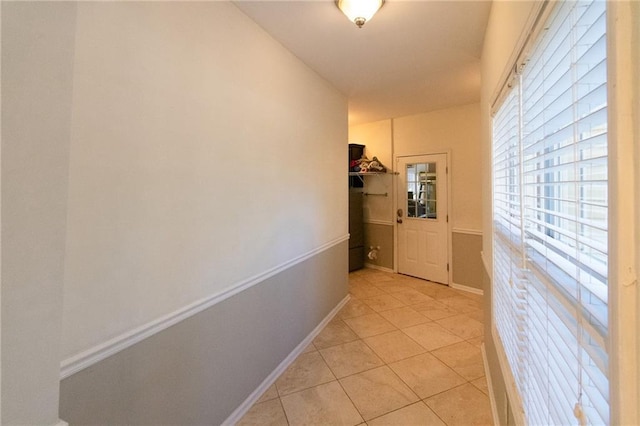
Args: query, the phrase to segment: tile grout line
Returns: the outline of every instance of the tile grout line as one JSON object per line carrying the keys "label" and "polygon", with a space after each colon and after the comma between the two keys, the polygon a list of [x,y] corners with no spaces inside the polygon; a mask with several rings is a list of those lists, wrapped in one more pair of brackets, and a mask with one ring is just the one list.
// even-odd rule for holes
{"label": "tile grout line", "polygon": [[284,405],[282,401],[281,397],[278,397],[279,402],[285,417],[286,423],[287,421],[287,426],[290,426],[290,423],[288,418],[287,413],[284,407]]}
{"label": "tile grout line", "polygon": [[[434,320],[411,307],[421,303],[409,304],[392,295],[399,292],[389,292],[384,289],[384,284],[401,285],[402,283],[392,279],[375,282],[368,281],[364,276],[377,274],[373,273],[353,275],[366,282],[362,285],[373,287],[383,292],[383,295],[358,298],[351,291],[355,283],[349,282],[351,300],[360,302],[375,314],[393,327],[393,329],[375,333],[369,336],[361,336],[346,320],[362,317],[371,314],[365,313],[348,317],[341,317],[339,312],[335,318],[356,336],[355,340],[348,341],[330,345],[320,349],[313,342],[309,343],[313,349],[305,353],[317,352],[324,364],[332,374],[333,380],[318,384],[292,392],[286,395],[281,395],[276,383],[274,382],[280,405],[285,415],[286,423],[290,424],[283,402],[283,398],[336,381],[340,387],[365,423],[403,409],[414,404],[422,403],[438,418],[446,424],[445,420],[427,404],[426,400],[458,388],[468,385],[485,396],[487,395],[476,385],[471,381],[477,381],[486,376],[469,379],[463,376],[433,352],[466,342],[476,348],[478,347],[469,340],[481,338],[483,334],[477,336],[467,337],[460,336],[436,322],[459,315],[465,315],[468,319],[476,320],[466,315],[483,309],[475,309],[469,312],[461,312],[440,301],[460,297],[471,302],[477,303],[477,300],[456,294],[451,296],[438,299],[421,292],[436,302],[455,312],[448,316]],[[387,368],[399,382],[403,384],[419,400],[396,408],[365,421],[364,416],[342,384],[341,380],[383,367]],[[462,379],[465,382],[443,391],[438,392],[423,399],[416,392],[390,365],[419,356],[428,354]],[[356,342],[364,344],[383,364],[338,378],[321,351]],[[364,340],[381,335],[399,332],[425,351],[425,352],[390,362],[385,361],[372,346]],[[428,350],[404,331],[408,328],[431,323],[439,326],[448,333],[463,340]],[[426,319],[426,322],[402,328],[385,318],[381,313],[404,308],[408,308]],[[365,300],[384,296],[389,296],[403,305],[384,309],[371,307]],[[407,290],[420,291],[411,286],[407,286]]]}
{"label": "tile grout line", "polygon": [[[342,390],[349,400],[353,406],[359,414],[362,420],[366,425],[367,421],[366,419],[365,419],[363,414],[357,406],[351,397],[342,384],[339,379],[337,381]],[[362,423],[357,423],[360,424]]]}
{"label": "tile grout line", "polygon": [[[423,399],[418,396],[420,402],[421,402],[445,424],[447,424],[443,418],[437,413],[427,404],[426,400],[433,397],[465,385],[468,384],[482,393],[484,393],[479,389],[469,380],[462,376],[450,366],[434,354],[431,353],[434,351],[451,346],[464,342],[467,342],[467,339],[452,332],[446,329],[445,330],[451,334],[459,338],[463,339],[462,342],[458,342],[454,343],[430,350],[424,347],[418,342],[405,333],[403,329],[399,327],[397,327],[398,330],[421,347],[427,351],[426,353],[430,354],[436,359],[442,363],[453,372],[466,382],[448,389],[441,392],[436,393],[428,397]],[[402,383],[404,383],[415,395],[415,392],[412,387],[397,374],[389,364],[385,362],[385,366],[387,366]],[[381,415],[375,418],[384,416],[392,412],[397,411],[406,407],[414,403],[401,407]],[[417,357],[424,354],[421,354],[406,358],[396,361],[397,362],[412,358]],[[457,315],[462,315],[465,313],[459,313],[440,319],[450,318]],[[432,320],[429,322],[434,322],[437,324],[436,320]],[[405,307],[410,307],[410,305],[405,305]],[[474,336],[471,338],[478,337],[479,336]],[[476,378],[472,380],[476,380],[480,378]],[[382,310],[377,312],[383,312]]]}

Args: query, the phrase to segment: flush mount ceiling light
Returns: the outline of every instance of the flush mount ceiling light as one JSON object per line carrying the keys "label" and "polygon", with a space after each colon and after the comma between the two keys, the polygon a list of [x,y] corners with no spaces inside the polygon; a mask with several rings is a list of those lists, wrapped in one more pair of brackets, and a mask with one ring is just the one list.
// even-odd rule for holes
{"label": "flush mount ceiling light", "polygon": [[335,0],[337,7],[353,22],[360,28],[374,16],[377,11],[381,8],[385,0]]}

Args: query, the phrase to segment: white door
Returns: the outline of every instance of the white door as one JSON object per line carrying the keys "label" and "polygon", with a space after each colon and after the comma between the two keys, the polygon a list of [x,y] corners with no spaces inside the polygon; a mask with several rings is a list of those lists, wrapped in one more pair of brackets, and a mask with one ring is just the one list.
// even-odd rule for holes
{"label": "white door", "polygon": [[397,157],[398,184],[396,212],[398,234],[398,272],[404,274],[448,285],[448,219],[447,154],[434,154],[430,155]]}

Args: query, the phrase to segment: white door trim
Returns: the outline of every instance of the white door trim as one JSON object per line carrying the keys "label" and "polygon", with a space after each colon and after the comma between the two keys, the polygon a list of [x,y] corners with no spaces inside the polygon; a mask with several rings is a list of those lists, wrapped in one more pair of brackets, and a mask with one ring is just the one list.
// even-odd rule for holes
{"label": "white door trim", "polygon": [[[448,193],[447,196],[447,209],[449,217],[447,224],[447,239],[448,243],[447,254],[447,262],[449,265],[448,278],[449,288],[453,282],[452,251],[452,227],[453,223],[452,218],[452,189],[451,180],[452,170],[451,161],[452,153],[450,149],[442,151],[430,151],[418,153],[398,155],[394,153],[393,158],[394,175],[392,184],[395,189],[397,186],[397,181],[400,171],[395,169],[398,159],[428,155],[446,154],[446,165],[448,172],[446,173]],[[398,204],[398,190],[393,190],[393,215],[394,237],[394,264],[393,271],[398,274],[398,226],[396,213]]]}

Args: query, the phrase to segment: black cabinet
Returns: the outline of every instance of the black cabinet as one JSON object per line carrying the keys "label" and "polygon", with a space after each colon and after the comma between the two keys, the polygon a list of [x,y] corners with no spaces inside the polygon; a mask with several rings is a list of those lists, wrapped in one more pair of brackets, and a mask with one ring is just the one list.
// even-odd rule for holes
{"label": "black cabinet", "polygon": [[[363,186],[363,180],[361,176],[349,176],[349,232],[350,236],[349,245],[349,270],[350,272],[364,267],[364,236],[363,213],[363,194],[362,190]],[[348,158],[349,166],[348,170],[350,173],[357,171],[353,166],[355,161],[363,158],[365,146],[358,144],[349,144],[349,149]]]}
{"label": "black cabinet", "polygon": [[349,245],[349,271],[353,271],[364,267],[364,235],[363,214],[362,199],[363,195],[361,191],[354,190],[350,188],[349,195],[349,232],[350,236]]}

